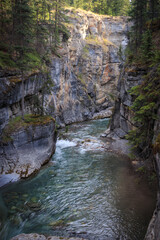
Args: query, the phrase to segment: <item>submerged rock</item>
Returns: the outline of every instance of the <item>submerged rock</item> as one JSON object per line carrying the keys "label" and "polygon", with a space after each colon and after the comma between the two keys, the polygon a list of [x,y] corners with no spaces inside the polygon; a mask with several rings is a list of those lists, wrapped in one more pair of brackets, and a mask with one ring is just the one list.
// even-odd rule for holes
{"label": "submerged rock", "polygon": [[26,204],[27,208],[28,206],[30,210],[35,211],[40,211],[41,209],[41,204],[37,202],[38,203],[32,202],[27,202]]}
{"label": "submerged rock", "polygon": [[49,223],[49,226],[53,228],[60,228],[65,226],[66,225],[63,219],[62,219],[52,222]]}
{"label": "submerged rock", "polygon": [[17,236],[12,238],[11,240],[86,240],[83,238],[84,239],[80,238],[71,238],[63,237],[51,236],[45,237],[47,236],[36,234],[37,233],[33,233],[29,234],[21,234]]}

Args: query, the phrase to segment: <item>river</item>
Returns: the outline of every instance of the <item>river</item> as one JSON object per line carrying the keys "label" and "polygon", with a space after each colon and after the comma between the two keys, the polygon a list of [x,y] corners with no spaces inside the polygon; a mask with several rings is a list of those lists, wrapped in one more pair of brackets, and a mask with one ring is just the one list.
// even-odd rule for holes
{"label": "river", "polygon": [[1,227],[1,240],[9,240],[11,237],[21,233],[29,233],[34,232],[68,237],[73,236],[83,237],[90,240],[106,240],[110,239],[131,240],[142,240],[144,236],[155,206],[155,193],[153,193],[147,183],[140,181],[132,169],[130,161],[126,158],[109,152],[105,149],[105,145],[99,135],[104,132],[108,123],[108,119],[103,119],[83,123],[75,124],[66,129],[60,130],[56,152],[52,158],[51,162],[43,167],[37,175],[31,178],[6,185],[0,189],[0,201],[1,217],[4,221]]}

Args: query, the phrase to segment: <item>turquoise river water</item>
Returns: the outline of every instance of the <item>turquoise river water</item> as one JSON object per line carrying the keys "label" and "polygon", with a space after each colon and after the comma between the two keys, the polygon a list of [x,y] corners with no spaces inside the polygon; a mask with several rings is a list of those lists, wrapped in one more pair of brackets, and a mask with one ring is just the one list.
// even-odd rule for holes
{"label": "turquoise river water", "polygon": [[70,237],[74,236],[83,237],[90,240],[107,240],[111,239],[128,240],[143,240],[147,227],[155,206],[155,193],[152,192],[147,184],[139,181],[132,168],[129,160],[121,156],[106,151],[104,143],[99,136],[106,128],[109,120],[105,119],[103,120],[95,120],[88,122],[76,124],[69,127],[69,131],[61,130],[57,144],[57,148],[52,160],[48,165],[44,166],[38,174],[31,178],[6,185],[0,189],[0,206],[3,211],[1,215],[3,222],[1,226],[0,239],[7,240],[16,235],[22,233],[29,233],[33,232],[42,233],[49,235],[54,235]]}

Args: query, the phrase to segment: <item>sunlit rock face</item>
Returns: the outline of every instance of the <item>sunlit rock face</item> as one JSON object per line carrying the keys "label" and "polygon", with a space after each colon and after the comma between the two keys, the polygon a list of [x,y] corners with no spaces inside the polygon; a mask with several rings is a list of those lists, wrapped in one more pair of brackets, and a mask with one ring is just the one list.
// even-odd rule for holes
{"label": "sunlit rock face", "polygon": [[[51,79],[54,85],[51,90],[51,94],[46,96],[45,106],[48,113],[55,116],[57,123],[61,125],[84,120],[91,119],[94,114],[112,107],[117,92],[116,87],[120,71],[120,61],[118,53],[121,47],[122,53],[127,44],[127,34],[130,24],[126,17],[119,17],[99,16],[99,15],[79,10],[67,10],[69,22],[67,26],[70,31],[70,39],[66,42],[62,41],[62,43],[58,50],[58,56],[52,56],[50,68]],[[21,98],[22,90],[21,77],[19,72],[5,72],[1,70],[0,73],[0,92],[1,96],[0,103],[0,134],[10,118],[21,114]],[[31,76],[27,76],[25,80],[24,92],[25,94],[25,113],[33,113],[33,97],[41,88],[44,75],[35,72]]]}
{"label": "sunlit rock face", "polygon": [[70,31],[70,37],[68,42],[62,44],[58,51],[59,57],[53,56],[51,66],[51,76],[54,86],[52,89],[52,94],[48,96],[49,110],[55,117],[58,124],[69,124],[73,122],[81,121],[91,119],[94,113],[102,111],[112,107],[117,92],[116,87],[120,71],[120,59],[118,53],[120,49],[123,51],[127,44],[127,33],[130,26],[126,17],[117,17],[101,16],[83,11],[79,10],[76,11],[72,10],[68,10],[67,13],[69,19],[69,23],[67,25]]}
{"label": "sunlit rock face", "polygon": [[[57,54],[51,56],[51,61],[48,67],[51,79],[50,93],[45,95],[43,105],[45,114],[55,117],[57,125],[62,126],[75,122],[78,122],[90,119],[109,117],[112,113],[112,108],[117,92],[116,87],[120,72],[121,64],[121,58],[117,52],[123,52],[127,44],[127,33],[130,26],[126,17],[117,17],[101,16],[83,11],[79,10],[67,10],[69,22],[67,26],[70,31],[70,37],[68,41],[65,41],[65,36],[61,35],[62,42],[57,51]],[[14,142],[4,145],[1,140],[4,130],[10,119],[12,119],[22,114],[21,104],[22,96],[22,79],[20,71],[4,71],[0,69],[0,142],[1,146],[0,150],[1,156],[0,173],[16,173],[25,178],[38,169],[47,161],[54,151],[55,146],[54,135],[55,134],[54,127],[45,126],[37,127],[37,134],[43,132],[46,127],[53,130],[39,137],[39,140],[35,139],[30,130],[30,136],[26,130],[17,132],[17,135],[12,136]],[[48,80],[46,75],[39,72],[34,71],[31,73],[25,73],[24,82],[25,114],[35,114],[37,106],[35,102],[35,97],[41,98],[44,84]],[[37,155],[35,150],[39,149],[34,147],[43,145],[45,156],[40,151]],[[31,156],[27,156],[27,152],[31,152]],[[42,157],[38,159],[38,154]],[[33,160],[31,164],[30,158]]]}
{"label": "sunlit rock face", "polygon": [[[49,67],[50,74],[53,85],[50,89],[51,93],[45,96],[44,106],[46,113],[55,117],[57,124],[61,126],[75,122],[83,121],[88,119],[92,119],[94,114],[105,111],[107,118],[113,105],[117,92],[116,87],[120,72],[121,64],[121,60],[118,53],[123,51],[127,44],[127,33],[130,26],[127,17],[114,17],[104,16],[86,12],[81,10],[67,10],[68,20],[67,27],[70,32],[70,38],[65,43],[63,34],[61,37],[62,42],[57,51],[57,55],[52,55]],[[5,72],[0,70],[0,99],[0,135],[3,129],[10,119],[21,114],[22,85],[20,72]],[[34,72],[25,76],[24,88],[25,102],[25,113],[34,113],[34,108],[34,95],[40,96],[42,86],[46,80],[44,74]],[[109,112],[106,111],[108,108]]]}

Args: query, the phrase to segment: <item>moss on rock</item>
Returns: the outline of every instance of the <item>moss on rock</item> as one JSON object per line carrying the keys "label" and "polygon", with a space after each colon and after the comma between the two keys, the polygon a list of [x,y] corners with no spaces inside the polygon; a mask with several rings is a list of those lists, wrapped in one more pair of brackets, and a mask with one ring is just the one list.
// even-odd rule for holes
{"label": "moss on rock", "polygon": [[158,153],[156,152],[160,153],[160,133],[159,133],[153,146],[154,150],[154,153]]}
{"label": "moss on rock", "polygon": [[22,116],[18,116],[15,118],[10,120],[8,124],[3,131],[2,136],[2,143],[7,143],[11,141],[12,141],[12,139],[11,135],[15,132],[21,129],[22,128],[26,128],[32,125],[32,126],[35,125],[35,126],[39,125],[43,125],[52,122],[50,121],[55,121],[53,117],[49,116],[44,116],[29,114],[28,114],[24,116],[24,120],[23,121]]}

